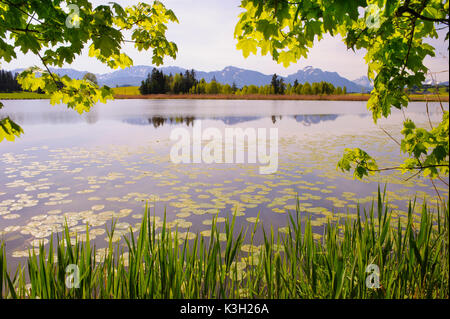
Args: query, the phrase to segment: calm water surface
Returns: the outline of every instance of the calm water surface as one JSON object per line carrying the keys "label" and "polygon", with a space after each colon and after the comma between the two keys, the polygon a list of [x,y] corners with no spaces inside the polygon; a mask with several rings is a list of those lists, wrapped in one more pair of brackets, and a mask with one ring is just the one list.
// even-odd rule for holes
{"label": "calm water surface", "polygon": [[[262,222],[284,231],[288,212],[295,210],[297,196],[299,196],[302,213],[311,217],[319,239],[327,218],[338,219],[355,213],[357,204],[368,208],[379,184],[383,187],[387,182],[387,195],[398,217],[404,215],[408,200],[414,196],[422,199],[426,196],[433,206],[438,195],[428,180],[418,179],[407,180],[408,176],[395,173],[374,176],[363,181],[357,181],[336,169],[336,164],[346,147],[360,147],[378,159],[380,167],[397,166],[403,160],[398,145],[380,129],[385,129],[396,138],[400,137],[401,124],[405,116],[413,119],[425,127],[429,126],[424,103],[411,103],[406,113],[395,111],[389,120],[381,120],[376,126],[366,108],[366,102],[298,101],[142,100],[121,100],[97,105],[91,112],[81,116],[63,106],[50,106],[46,100],[30,101],[4,101],[5,106],[0,112],[0,117],[9,116],[23,127],[25,134],[14,142],[1,142],[0,147],[0,235],[6,242],[7,254],[18,261],[40,242],[47,243],[52,233],[61,231],[66,219],[73,234],[84,240],[87,222],[91,228],[90,236],[100,248],[106,244],[106,230],[112,218],[118,219],[115,241],[128,232],[130,227],[138,229],[146,201],[159,219],[166,213],[170,226],[191,237],[199,231],[206,236],[213,217],[218,214],[220,222],[227,214],[237,213],[237,222],[245,227],[253,225],[259,212]],[[227,128],[278,128],[279,140],[279,169],[274,175],[259,175],[259,164],[172,164],[169,155],[173,143],[169,138],[173,128],[183,127],[189,130],[200,120],[203,128],[214,127],[223,131]],[[430,104],[431,121],[440,121],[439,104]],[[448,197],[448,191],[443,185],[437,185],[441,196]]]}

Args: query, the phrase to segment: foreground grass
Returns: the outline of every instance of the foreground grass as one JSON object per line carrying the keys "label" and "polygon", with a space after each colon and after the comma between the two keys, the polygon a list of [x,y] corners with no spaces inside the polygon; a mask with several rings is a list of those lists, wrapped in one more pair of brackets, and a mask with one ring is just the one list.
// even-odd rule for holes
{"label": "foreground grass", "polygon": [[[123,256],[123,250],[111,242],[102,262],[97,261],[95,251],[88,240],[71,245],[68,228],[54,249],[52,241],[47,251],[41,246],[38,256],[31,252],[25,269],[18,269],[14,275],[8,273],[4,246],[0,254],[0,297],[13,298],[362,298],[449,298],[449,204],[444,204],[435,212],[431,212],[424,204],[419,227],[414,227],[413,208],[414,204],[410,205],[407,218],[393,222],[392,215],[379,192],[377,207],[373,205],[369,211],[358,212],[358,218],[327,225],[322,240],[315,240],[310,220],[302,221],[297,207],[297,214],[289,217],[287,232],[275,234],[273,230],[267,232],[257,226],[248,231],[235,229],[235,218],[228,219],[221,230],[214,221],[211,227],[211,237],[198,236],[191,240],[181,238],[177,231],[168,230],[165,221],[158,232],[148,209],[144,215],[137,239],[132,234],[124,238],[128,253]],[[76,264],[79,268],[81,281],[78,289],[67,289],[66,284],[66,266]],[[366,281],[375,275],[366,272],[369,265],[377,265],[380,271],[379,288],[367,288]],[[263,245],[252,246],[257,231],[263,232]],[[108,235],[113,236],[114,226]]]}

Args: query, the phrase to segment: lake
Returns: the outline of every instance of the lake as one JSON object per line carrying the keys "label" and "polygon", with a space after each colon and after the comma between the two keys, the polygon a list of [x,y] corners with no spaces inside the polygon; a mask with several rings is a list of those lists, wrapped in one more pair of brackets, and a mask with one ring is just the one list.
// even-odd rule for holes
{"label": "lake", "polygon": [[[365,102],[307,101],[168,100],[118,100],[95,106],[90,113],[81,115],[60,105],[51,106],[47,100],[4,101],[5,106],[0,112],[0,117],[9,116],[23,128],[25,133],[14,142],[1,142],[0,147],[0,235],[6,243],[7,255],[19,261],[41,242],[47,244],[52,232],[61,232],[66,219],[73,235],[85,240],[86,224],[90,225],[90,236],[99,248],[106,245],[106,229],[110,227],[112,218],[117,219],[114,241],[139,226],[146,204],[150,207],[159,226],[166,211],[169,226],[192,238],[198,231],[206,237],[213,218],[217,215],[220,224],[227,215],[236,214],[238,226],[253,226],[258,215],[263,223],[281,231],[285,230],[288,213],[294,212],[298,197],[302,214],[311,217],[317,238],[321,236],[325,222],[355,215],[357,204],[369,208],[379,185],[386,188],[386,194],[397,217],[404,216],[409,200],[417,195],[416,214],[419,219],[420,204],[425,196],[431,207],[436,207],[437,193],[428,179],[407,179],[411,175],[392,172],[375,175],[361,181],[354,180],[352,174],[338,171],[336,165],[346,147],[360,147],[376,158],[380,167],[397,166],[403,158],[398,146],[381,128],[398,139],[405,115],[428,129],[428,120],[425,103],[411,103],[405,113],[395,110],[390,118],[374,123]],[[203,128],[215,128],[222,132],[229,128],[278,128],[278,170],[273,174],[261,175],[258,163],[192,164],[174,164],[169,157],[174,142],[169,137],[175,128],[186,128],[190,133],[199,122]],[[430,103],[430,121],[439,122],[441,115],[438,103]],[[443,183],[436,185],[441,196],[448,198],[448,190]]]}

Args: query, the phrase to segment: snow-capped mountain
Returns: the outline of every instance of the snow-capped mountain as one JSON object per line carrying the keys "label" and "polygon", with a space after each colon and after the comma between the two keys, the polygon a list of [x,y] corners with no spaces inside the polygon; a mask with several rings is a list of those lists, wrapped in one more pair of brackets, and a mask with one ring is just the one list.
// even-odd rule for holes
{"label": "snow-capped mountain", "polygon": [[[246,85],[254,85],[259,86],[271,84],[272,76],[256,71],[239,68],[232,66],[226,66],[223,70],[207,72],[195,70],[197,79],[204,79],[208,82],[215,78],[219,83],[232,85],[234,83],[239,87]],[[335,86],[346,87],[348,92],[355,92],[368,91],[367,83],[363,81],[354,82],[347,79],[334,72],[323,71],[323,70],[309,66],[300,70],[295,73],[283,78],[285,82],[293,84],[295,80],[302,84],[306,82],[311,83],[325,81],[331,83]],[[139,65],[128,68],[104,74],[96,74],[99,84],[112,87],[121,86],[139,86],[149,73],[151,73],[154,67],[150,66]],[[88,71],[80,71],[72,69],[63,68],[59,69],[51,69],[51,71],[61,76],[67,75],[72,78],[81,79]],[[184,73],[186,69],[174,66],[158,68],[166,74]],[[11,72],[20,72],[24,69],[16,69]]]}
{"label": "snow-capped mountain", "polygon": [[371,89],[373,88],[373,82],[371,82],[367,76],[363,76],[361,77],[356,79],[351,82],[353,82],[361,86],[366,88]]}
{"label": "snow-capped mountain", "polygon": [[322,71],[321,69],[312,67],[313,66],[308,66],[293,74],[286,77],[286,83],[294,83],[295,80],[302,84],[306,82],[312,83],[319,82],[323,81],[331,83],[336,87],[346,87],[348,92],[360,92],[365,88],[345,78],[340,76],[338,73],[334,72]]}

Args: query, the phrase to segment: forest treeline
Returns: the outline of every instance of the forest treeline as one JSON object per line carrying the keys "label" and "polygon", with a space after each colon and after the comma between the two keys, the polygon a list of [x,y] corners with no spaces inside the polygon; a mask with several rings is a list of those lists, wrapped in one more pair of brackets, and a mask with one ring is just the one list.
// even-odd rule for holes
{"label": "forest treeline", "polygon": [[21,91],[23,90],[17,81],[17,77],[18,75],[17,73],[13,75],[11,71],[0,70],[0,93],[9,93]]}
{"label": "forest treeline", "polygon": [[329,95],[334,94],[339,95],[348,93],[346,87],[336,87],[332,84],[324,81],[310,84],[308,81],[302,84],[297,80],[292,84],[286,84],[282,78],[275,74],[273,76],[270,84],[262,86],[251,85],[240,88],[234,83],[232,85],[219,83],[214,77],[209,83],[205,79],[197,80],[195,71],[193,70],[182,73],[170,74],[168,75],[155,68],[148,75],[146,80],[142,81],[139,91],[142,95],[153,94],[234,94],[240,95],[255,94],[267,95],[272,94],[290,95],[294,94],[305,95]]}
{"label": "forest treeline", "polygon": [[[12,72],[4,70],[0,70],[0,93],[5,93],[26,92],[32,92],[28,90],[23,90],[22,86],[18,83],[17,79],[18,77],[18,73],[13,74]],[[38,88],[35,92],[41,94],[43,94],[42,88]]]}

